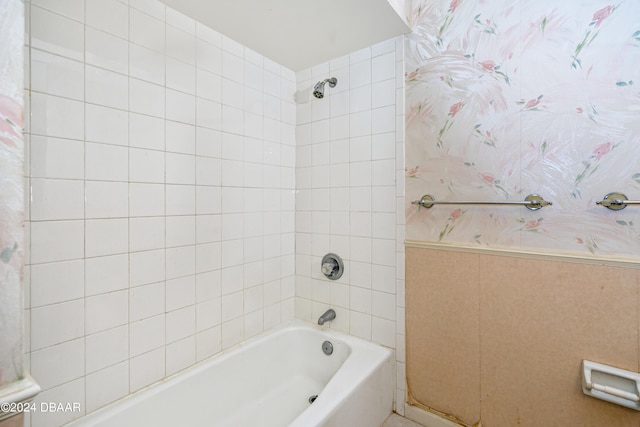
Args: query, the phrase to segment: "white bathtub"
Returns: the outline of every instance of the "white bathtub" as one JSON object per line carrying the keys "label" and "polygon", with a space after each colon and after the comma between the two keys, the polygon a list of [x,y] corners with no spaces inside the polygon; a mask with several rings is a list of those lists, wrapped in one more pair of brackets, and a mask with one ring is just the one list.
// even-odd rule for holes
{"label": "white bathtub", "polygon": [[[235,427],[321,427],[379,427],[391,412],[393,396],[393,358],[390,350],[362,340],[299,321],[294,321],[247,341],[162,382],[134,394],[74,422],[72,426],[129,427],[153,426],[216,427],[220,426]],[[321,348],[325,339],[333,344],[333,354],[327,357]],[[312,405],[307,399],[314,395],[319,395]]]}

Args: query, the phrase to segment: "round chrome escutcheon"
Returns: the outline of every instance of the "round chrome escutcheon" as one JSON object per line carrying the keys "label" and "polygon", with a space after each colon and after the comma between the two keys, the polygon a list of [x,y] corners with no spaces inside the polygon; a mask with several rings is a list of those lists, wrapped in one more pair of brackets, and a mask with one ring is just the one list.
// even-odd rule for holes
{"label": "round chrome escutcheon", "polygon": [[333,346],[331,342],[329,341],[324,341],[322,345],[322,349],[325,354],[327,355],[331,355],[333,352]]}

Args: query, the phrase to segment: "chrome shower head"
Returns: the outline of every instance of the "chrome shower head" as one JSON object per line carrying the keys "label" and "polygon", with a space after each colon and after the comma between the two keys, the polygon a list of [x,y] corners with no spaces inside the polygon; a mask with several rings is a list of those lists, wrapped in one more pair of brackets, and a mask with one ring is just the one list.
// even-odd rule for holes
{"label": "chrome shower head", "polygon": [[320,99],[324,97],[324,86],[327,82],[331,88],[335,87],[337,83],[337,78],[333,77],[334,78],[330,78],[323,80],[325,81],[319,81],[314,87],[313,94],[315,97]]}

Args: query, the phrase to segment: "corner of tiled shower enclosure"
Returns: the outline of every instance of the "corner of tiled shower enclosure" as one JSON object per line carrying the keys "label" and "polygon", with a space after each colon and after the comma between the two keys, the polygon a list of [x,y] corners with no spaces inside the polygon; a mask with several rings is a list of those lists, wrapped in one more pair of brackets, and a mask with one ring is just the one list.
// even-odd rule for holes
{"label": "corner of tiled shower enclosure", "polygon": [[[398,381],[398,412],[404,408],[404,236],[403,198],[404,194],[404,97],[403,37],[397,37],[297,73],[296,188],[296,317],[313,322],[330,306],[336,310],[337,316],[329,327],[396,349]],[[336,253],[344,259],[345,273],[339,280],[329,281],[320,271],[321,258],[328,252]],[[326,88],[324,99],[316,99],[311,95],[314,83],[335,76],[338,82],[335,88]]]}

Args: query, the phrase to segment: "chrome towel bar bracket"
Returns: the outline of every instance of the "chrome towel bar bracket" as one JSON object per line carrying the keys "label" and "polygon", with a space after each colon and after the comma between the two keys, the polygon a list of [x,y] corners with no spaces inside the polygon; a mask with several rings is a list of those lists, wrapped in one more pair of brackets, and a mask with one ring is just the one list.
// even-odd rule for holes
{"label": "chrome towel bar bracket", "polygon": [[430,195],[425,195],[419,200],[413,201],[412,204],[420,207],[429,208],[436,204],[459,205],[515,205],[524,206],[530,210],[537,210],[543,207],[552,205],[552,202],[546,201],[540,196],[536,194],[531,194],[526,197],[524,201],[437,201]]}
{"label": "chrome towel bar bracket", "polygon": [[640,205],[640,201],[632,201],[628,200],[627,196],[622,193],[617,192],[613,192],[606,195],[602,201],[597,201],[596,204],[607,208],[611,210],[619,210],[624,209],[628,205]]}

